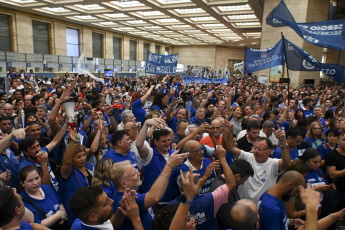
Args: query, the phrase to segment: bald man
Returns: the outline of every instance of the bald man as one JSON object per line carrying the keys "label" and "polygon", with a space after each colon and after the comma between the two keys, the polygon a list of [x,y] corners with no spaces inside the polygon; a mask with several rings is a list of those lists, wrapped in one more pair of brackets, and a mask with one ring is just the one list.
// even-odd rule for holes
{"label": "bald man", "polygon": [[285,209],[284,202],[290,201],[290,199],[299,195],[299,186],[305,186],[305,180],[302,174],[296,171],[287,171],[282,175],[277,184],[276,184],[265,192],[261,197],[258,204],[259,209],[260,221],[260,230],[273,230],[277,229],[283,230],[288,229],[287,215]]}
{"label": "bald man", "polygon": [[258,230],[259,228],[259,215],[257,206],[251,200],[247,199],[242,199],[236,202],[235,202],[230,212],[230,216],[232,225],[232,230]]}
{"label": "bald man", "polygon": [[[211,122],[212,129],[214,130],[214,135],[220,145],[222,144],[222,137],[221,133],[222,133],[221,129],[221,125],[222,119],[216,119]],[[214,148],[214,145],[212,140],[210,136],[208,135],[204,137],[200,140],[200,143],[203,145],[207,145],[213,148]]]}

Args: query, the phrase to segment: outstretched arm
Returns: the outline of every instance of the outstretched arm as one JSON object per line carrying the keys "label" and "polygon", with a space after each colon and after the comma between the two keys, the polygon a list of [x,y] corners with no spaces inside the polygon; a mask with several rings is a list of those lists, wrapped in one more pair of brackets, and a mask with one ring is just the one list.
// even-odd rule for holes
{"label": "outstretched arm", "polygon": [[145,197],[145,208],[147,209],[152,206],[159,202],[163,196],[169,183],[170,176],[172,172],[173,168],[174,168],[182,164],[189,154],[190,153],[186,153],[178,154],[180,150],[176,150],[172,155],[170,155],[169,159],[166,164],[162,171],[154,183],[151,188],[147,193]]}
{"label": "outstretched arm", "polygon": [[19,140],[24,139],[26,134],[25,131],[25,129],[19,129],[12,131],[12,132],[1,140],[0,141],[0,153],[4,152],[5,150],[11,146],[12,142],[15,138]]}
{"label": "outstretched arm", "polygon": [[[227,121],[223,121],[222,125],[223,125],[224,130],[223,131],[223,135],[225,134],[225,138],[226,137],[228,138],[222,142],[224,142],[225,141],[229,143],[226,146],[228,149],[225,150],[229,152],[237,159],[240,156],[241,152],[241,150],[239,148],[235,147],[233,140],[233,125],[231,124]],[[225,133],[226,131],[227,133],[226,135]]]}
{"label": "outstretched arm", "polygon": [[48,152],[51,152],[61,140],[63,138],[66,133],[68,127],[68,123],[66,122],[61,128],[58,133],[57,133],[53,139],[49,144],[45,146],[48,150]]}

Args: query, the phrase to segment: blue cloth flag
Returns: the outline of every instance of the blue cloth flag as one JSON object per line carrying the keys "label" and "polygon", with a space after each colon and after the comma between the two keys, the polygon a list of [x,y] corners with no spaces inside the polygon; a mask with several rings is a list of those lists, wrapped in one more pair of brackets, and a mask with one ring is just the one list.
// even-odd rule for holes
{"label": "blue cloth flag", "polygon": [[298,35],[308,42],[314,45],[329,48],[336,49],[345,50],[345,20],[335,20],[323,21],[311,23],[296,23],[294,19],[286,5],[284,1],[282,0],[272,11],[267,17],[266,20],[267,24],[276,27],[288,26],[292,28]]}
{"label": "blue cloth flag", "polygon": [[322,63],[317,60],[312,56],[305,51],[294,44],[290,42],[284,38],[284,44],[286,55],[286,65],[289,70],[300,71],[322,71],[326,75],[338,82],[344,82],[344,67],[340,65],[332,64],[326,64]]}
{"label": "blue cloth flag", "polygon": [[274,66],[283,65],[284,61],[284,59],[282,53],[282,40],[278,42],[273,46],[267,49],[263,50],[248,48],[246,46],[245,53],[245,74],[265,69],[267,69]]}
{"label": "blue cloth flag", "polygon": [[165,75],[166,74],[172,74],[176,73],[177,64],[178,60],[178,54],[168,55],[164,55],[156,54],[149,52],[148,55],[148,59],[147,57],[145,72],[151,74]]}

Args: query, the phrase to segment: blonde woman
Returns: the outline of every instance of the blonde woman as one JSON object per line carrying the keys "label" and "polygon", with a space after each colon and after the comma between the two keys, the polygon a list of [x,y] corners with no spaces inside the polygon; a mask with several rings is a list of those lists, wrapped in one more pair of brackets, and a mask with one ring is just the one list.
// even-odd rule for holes
{"label": "blonde woman", "polygon": [[116,192],[116,189],[113,182],[111,180],[111,171],[114,163],[112,159],[108,158],[103,158],[97,162],[94,168],[94,177],[92,181],[92,185],[98,185],[102,186],[103,191],[108,195],[108,197],[112,199],[112,198]]}
{"label": "blonde woman", "polygon": [[325,142],[325,139],[323,131],[321,126],[318,121],[314,121],[316,122],[312,122],[311,124],[304,140],[308,145],[309,148],[315,148],[315,149],[321,144]]}
{"label": "blonde woman", "polygon": [[232,109],[231,114],[231,118],[230,123],[233,124],[233,134],[237,136],[242,130],[242,118],[241,120],[242,114],[242,108],[239,106],[234,106]]}

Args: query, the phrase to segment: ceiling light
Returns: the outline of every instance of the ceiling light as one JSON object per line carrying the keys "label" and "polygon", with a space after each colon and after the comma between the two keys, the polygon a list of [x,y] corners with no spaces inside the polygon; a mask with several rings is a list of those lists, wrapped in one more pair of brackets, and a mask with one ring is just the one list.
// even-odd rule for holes
{"label": "ceiling light", "polygon": [[165,14],[159,11],[139,11],[135,13],[142,15],[143,16],[158,16],[163,15]]}
{"label": "ceiling light", "polygon": [[188,25],[184,25],[186,24],[182,25],[173,25],[170,27],[179,28],[189,28],[192,26]]}
{"label": "ceiling light", "polygon": [[199,8],[193,8],[189,9],[176,9],[174,10],[180,14],[190,14],[201,13],[205,13],[205,11],[203,9]]}
{"label": "ceiling light", "polygon": [[111,3],[118,6],[123,8],[136,7],[145,6],[144,4],[138,1],[113,1],[109,2]]}
{"label": "ceiling light", "polygon": [[251,10],[251,6],[250,8],[249,4],[244,4],[246,5],[242,5],[226,6],[220,6],[216,7],[221,11],[223,12],[226,11],[238,11]]}
{"label": "ceiling light", "polygon": [[261,25],[260,22],[238,22],[240,23],[235,23],[236,26],[260,26]]}
{"label": "ceiling light", "polygon": [[190,18],[192,21],[210,21],[217,20],[213,17],[194,17]]}
{"label": "ceiling light", "polygon": [[83,20],[90,20],[99,19],[90,15],[78,15],[76,16],[72,16],[75,18]]}
{"label": "ceiling light", "polygon": [[155,0],[158,2],[165,5],[166,4],[174,4],[185,3],[189,3],[192,1],[188,0]]}
{"label": "ceiling light", "polygon": [[134,20],[132,21],[126,21],[127,23],[132,24],[143,24],[148,23],[142,20]]}
{"label": "ceiling light", "polygon": [[71,11],[62,7],[43,7],[40,9],[47,11],[49,11],[57,13],[62,13],[69,12]]}
{"label": "ceiling light", "polygon": [[180,22],[176,19],[172,18],[167,18],[165,19],[159,19],[155,20],[158,22],[165,23],[169,23]]}
{"label": "ceiling light", "polygon": [[128,17],[128,16],[122,13],[118,13],[114,14],[103,14],[104,16],[112,18],[119,18]]}
{"label": "ceiling light", "polygon": [[97,4],[93,4],[83,5],[77,4],[73,6],[84,9],[88,11],[97,10],[101,10],[105,9],[105,8]]}
{"label": "ceiling light", "polygon": [[203,27],[226,27],[224,25],[219,23],[220,24],[202,24]]}
{"label": "ceiling light", "polygon": [[256,19],[256,18],[255,14],[249,14],[245,15],[231,15],[227,17],[231,20],[235,20],[248,19]]}

